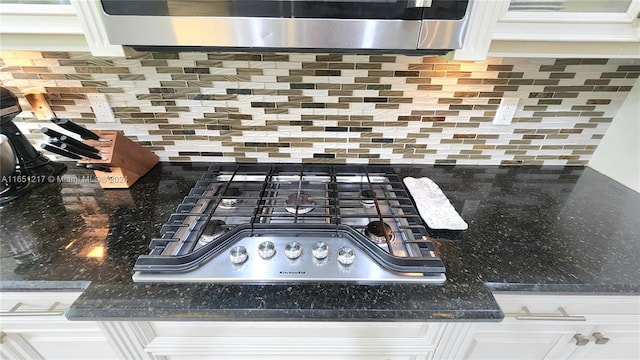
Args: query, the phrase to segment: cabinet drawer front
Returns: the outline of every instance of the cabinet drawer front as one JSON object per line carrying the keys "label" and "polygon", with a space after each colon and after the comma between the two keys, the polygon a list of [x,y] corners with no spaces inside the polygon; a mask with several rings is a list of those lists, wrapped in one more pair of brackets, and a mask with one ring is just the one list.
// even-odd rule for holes
{"label": "cabinet drawer front", "polygon": [[62,313],[81,295],[80,291],[65,292],[49,291],[12,291],[10,292],[0,292],[0,316],[27,316],[48,315],[53,315]]}
{"label": "cabinet drawer front", "polygon": [[353,323],[328,322],[155,322],[150,324],[154,337],[145,347],[145,352],[158,356],[166,356],[170,359],[195,358],[217,355],[223,358],[231,356],[246,356],[250,358],[282,358],[287,357],[311,359],[316,358],[338,359],[342,358],[385,359],[426,359],[431,358],[446,324],[442,323]]}
{"label": "cabinet drawer front", "polygon": [[426,338],[428,342],[433,341],[443,325],[442,323],[407,323],[403,322],[385,323],[351,323],[329,322],[159,322],[151,322],[155,332],[159,336],[200,337],[204,336],[213,337],[249,337],[254,336],[258,337],[267,336],[303,337],[330,338],[350,337],[363,338]]}
{"label": "cabinet drawer front", "polygon": [[526,307],[531,313],[540,314],[556,314],[561,315],[560,307],[565,310],[569,316],[600,315],[598,314],[614,315],[618,314],[623,315],[640,315],[640,296],[630,295],[617,295],[613,296],[597,295],[556,295],[548,294],[534,295],[526,294],[494,293],[494,297],[507,317],[515,316],[517,314],[524,314],[523,307]]}

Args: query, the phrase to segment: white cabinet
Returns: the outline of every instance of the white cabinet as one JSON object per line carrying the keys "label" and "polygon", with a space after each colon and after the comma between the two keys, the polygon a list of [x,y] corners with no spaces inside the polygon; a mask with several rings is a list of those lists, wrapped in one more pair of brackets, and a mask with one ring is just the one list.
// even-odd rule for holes
{"label": "white cabinet", "polygon": [[479,326],[475,330],[471,338],[471,342],[463,357],[470,359],[526,359],[567,358],[574,348],[571,344],[572,335],[580,333],[584,334],[588,329],[584,327],[576,327],[565,324],[552,326],[542,329],[538,326],[515,326],[506,323],[501,329]]}
{"label": "white cabinet", "polygon": [[73,301],[79,296],[80,292],[39,292],[0,292],[0,358],[11,360],[62,359],[66,360],[79,359],[106,359],[110,360],[118,358],[108,340],[96,322],[70,322],[64,316],[64,312]]}
{"label": "white cabinet", "polygon": [[[640,25],[637,18],[640,10],[640,0],[617,1],[618,9],[609,2],[574,0],[545,1],[541,1],[538,9],[529,7],[532,2],[523,0],[519,1],[512,0],[508,11],[499,20],[492,35],[492,42],[488,52],[492,56],[575,57],[626,58],[638,58],[640,51]],[[552,6],[555,2],[557,9]]]}
{"label": "white cabinet", "polygon": [[443,339],[447,339],[436,352],[436,358],[445,359],[630,359],[640,359],[640,296],[537,295],[503,294],[494,295],[506,316],[502,323],[465,323],[452,324],[446,329]]}
{"label": "white cabinet", "polygon": [[640,359],[640,330],[638,324],[616,324],[612,323],[601,326],[596,326],[593,332],[597,332],[607,339],[606,343],[597,344],[595,340],[586,345],[584,349],[577,350],[572,358],[579,359],[600,359],[615,360]]}
{"label": "white cabinet", "polygon": [[463,49],[456,51],[455,58],[459,60],[483,60],[486,56],[501,57],[540,57],[563,58],[571,57],[602,58],[638,58],[640,53],[640,22],[638,18],[640,10],[640,0],[616,1],[617,8],[610,2],[583,0],[540,0],[536,1],[520,0],[495,0],[489,1],[477,0],[472,3],[474,7],[468,26]]}
{"label": "white cabinet", "polygon": [[4,3],[0,0],[0,42],[4,50],[51,51],[91,51],[94,56],[125,56],[123,47],[110,44],[106,36],[99,13],[101,9],[99,1],[77,0],[61,1],[26,0],[22,1]]}
{"label": "white cabinet", "polygon": [[[190,360],[215,357],[217,359],[302,359],[431,359],[446,323],[398,322],[323,322],[289,321],[279,322],[263,321],[259,322],[251,321],[192,322],[154,321],[153,322],[105,323],[104,325],[111,334],[120,334],[120,338],[141,339],[138,343],[149,359]],[[129,356],[138,358],[142,357],[139,352]]]}
{"label": "white cabinet", "polygon": [[73,7],[68,4],[50,4],[0,3],[0,39],[4,50],[58,51],[87,51],[89,47],[85,38],[80,21]]}

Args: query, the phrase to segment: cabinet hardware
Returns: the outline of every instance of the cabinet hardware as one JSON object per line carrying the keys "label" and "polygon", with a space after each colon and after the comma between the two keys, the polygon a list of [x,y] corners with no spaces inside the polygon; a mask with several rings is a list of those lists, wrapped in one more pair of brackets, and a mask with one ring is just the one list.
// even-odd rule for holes
{"label": "cabinet hardware", "polygon": [[602,344],[606,344],[610,339],[606,337],[599,332],[595,332],[591,335],[595,338],[595,343],[599,345]]}
{"label": "cabinet hardware", "polygon": [[522,310],[524,314],[515,315],[515,319],[520,320],[540,320],[563,321],[586,321],[586,317],[578,315],[569,315],[563,307],[559,307],[558,310],[561,314],[543,313],[531,313],[527,307],[523,305]]}
{"label": "cabinet hardware", "polygon": [[578,333],[573,336],[573,339],[577,340],[576,341],[576,345],[579,346],[583,346],[589,343],[589,339],[585,338],[582,334]]}
{"label": "cabinet hardware", "polygon": [[0,311],[0,315],[17,316],[58,316],[63,315],[65,310],[58,307],[61,305],[59,302],[54,302],[48,309],[44,310],[28,310],[22,311],[18,310],[25,304],[19,302],[10,309],[6,311]]}

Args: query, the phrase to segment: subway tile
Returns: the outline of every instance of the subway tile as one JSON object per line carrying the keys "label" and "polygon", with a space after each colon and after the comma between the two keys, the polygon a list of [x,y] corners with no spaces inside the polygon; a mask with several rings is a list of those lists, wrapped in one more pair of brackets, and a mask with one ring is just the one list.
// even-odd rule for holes
{"label": "subway tile", "polygon": [[618,78],[618,79],[627,77],[626,76],[626,73],[622,72],[604,72],[601,74],[601,78],[604,79],[614,79]]}
{"label": "subway tile", "polygon": [[395,62],[396,58],[396,56],[375,55],[371,55],[369,59],[370,63],[391,63]]}
{"label": "subway tile", "polygon": [[566,65],[541,65],[539,69],[540,72],[564,72],[566,68]]}
{"label": "subway tile", "polygon": [[[640,73],[640,60],[597,59],[490,59],[485,62],[452,62],[436,57],[419,57],[396,55],[332,54],[170,53],[151,53],[143,59],[95,59],[88,53],[28,53],[16,66],[5,66],[0,73],[4,85],[13,88],[43,85],[56,112],[86,124],[96,123],[86,98],[88,92],[106,92],[113,103],[114,111],[122,124],[149,128],[126,132],[169,159],[205,161],[208,156],[233,161],[288,161],[311,162],[356,161],[365,163],[416,162],[442,164],[557,164],[584,164],[584,157],[592,154],[618,107]],[[521,97],[523,113],[514,118],[512,131],[493,131],[490,123],[503,96]],[[196,151],[186,144],[214,140],[233,151]],[[290,134],[277,141],[254,141],[256,132]],[[351,153],[331,143],[348,135]],[[326,143],[325,151],[313,150],[313,143]],[[558,145],[569,141],[576,144],[571,150]],[[172,146],[169,157],[166,146]],[[30,124],[38,121],[26,118]]]}
{"label": "subway tile", "polygon": [[523,78],[524,74],[523,72],[499,72],[498,74],[498,78],[518,79]]}

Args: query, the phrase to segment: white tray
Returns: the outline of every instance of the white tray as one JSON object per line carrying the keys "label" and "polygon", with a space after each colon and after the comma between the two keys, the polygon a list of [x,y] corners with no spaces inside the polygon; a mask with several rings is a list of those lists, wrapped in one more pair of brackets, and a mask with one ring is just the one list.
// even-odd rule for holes
{"label": "white tray", "polygon": [[468,225],[457,212],[446,196],[439,187],[438,185],[428,178],[424,177],[420,178],[406,177],[403,181],[414,200],[418,209],[420,215],[430,229],[465,230],[468,229]]}

